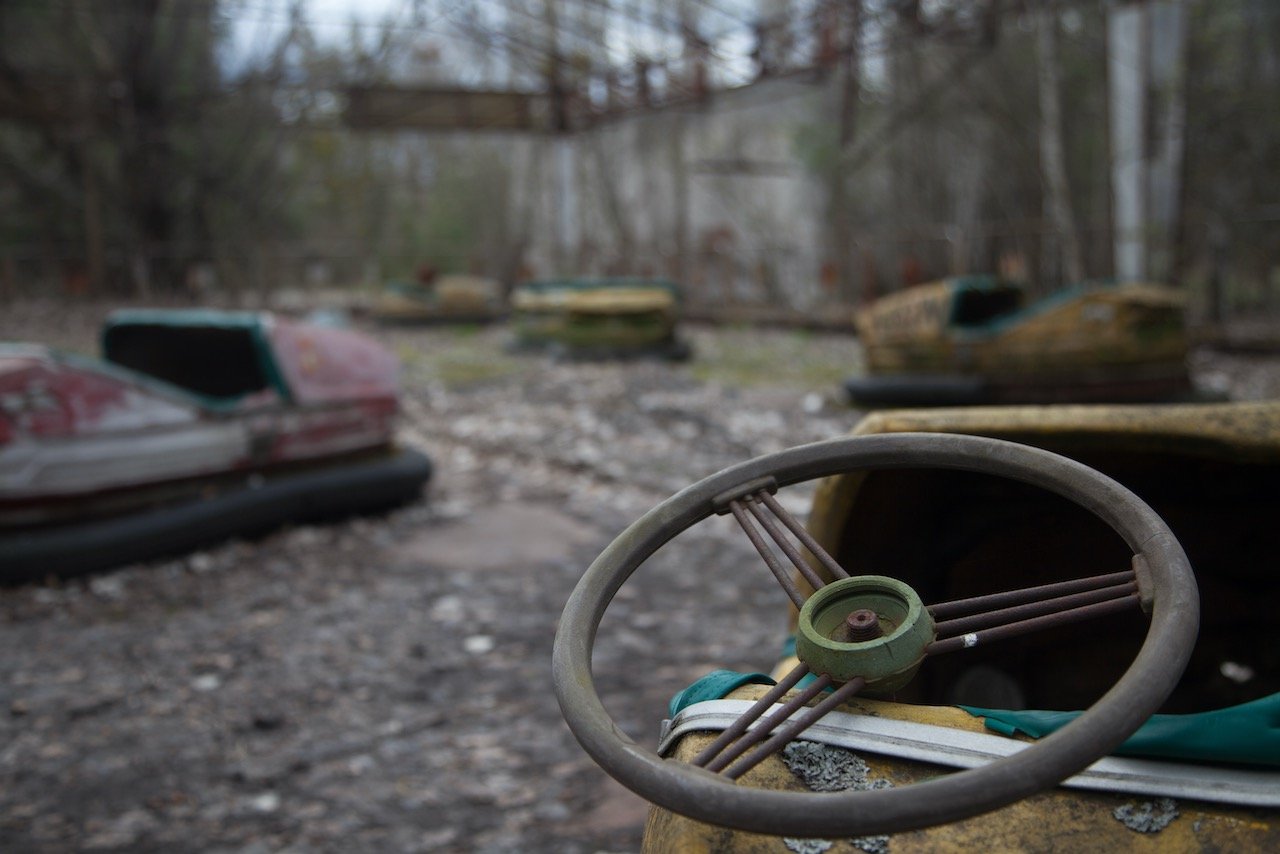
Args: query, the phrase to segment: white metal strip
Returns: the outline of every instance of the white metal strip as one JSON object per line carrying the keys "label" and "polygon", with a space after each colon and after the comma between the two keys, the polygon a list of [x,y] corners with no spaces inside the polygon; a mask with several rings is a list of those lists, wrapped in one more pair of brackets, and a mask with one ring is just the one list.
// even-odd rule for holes
{"label": "white metal strip", "polygon": [[[1073,788],[1182,798],[1249,806],[1280,807],[1280,772],[1260,769],[1225,768],[1169,761],[1107,756],[1061,784]],[[964,731],[936,725],[833,711],[804,732],[803,739],[895,757],[961,768],[980,767],[1029,747],[1028,743],[993,734]],[[690,705],[664,724],[658,752],[666,756],[680,736],[691,731],[723,731],[753,704],[749,700],[711,700]]]}

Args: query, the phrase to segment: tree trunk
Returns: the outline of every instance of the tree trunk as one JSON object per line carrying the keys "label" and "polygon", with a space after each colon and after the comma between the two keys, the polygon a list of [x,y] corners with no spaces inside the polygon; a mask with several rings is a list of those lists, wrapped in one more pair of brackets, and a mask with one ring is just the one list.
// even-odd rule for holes
{"label": "tree trunk", "polygon": [[1123,280],[1146,278],[1148,266],[1145,237],[1146,219],[1146,150],[1144,136],[1147,111],[1147,94],[1145,8],[1139,5],[1112,6],[1108,11],[1107,38],[1112,193],[1113,197],[1113,236],[1115,276]]}
{"label": "tree trunk", "polygon": [[95,295],[102,293],[105,275],[105,255],[102,223],[100,194],[98,188],[98,178],[94,171],[94,165],[86,144],[82,144],[79,156],[82,178],[85,246],[89,293]]}
{"label": "tree trunk", "polygon": [[1150,29],[1149,49],[1152,93],[1152,133],[1148,182],[1150,229],[1150,275],[1165,280],[1175,279],[1176,240],[1181,230],[1183,161],[1185,148],[1186,108],[1185,104],[1186,32],[1186,8],[1183,0],[1166,0],[1151,4],[1148,10]]}
{"label": "tree trunk", "polygon": [[1108,46],[1116,273],[1121,279],[1168,278],[1173,274],[1173,243],[1180,230],[1182,164],[1185,141],[1185,69],[1186,9],[1182,0],[1164,0],[1143,4],[1112,7],[1108,13]]}
{"label": "tree trunk", "polygon": [[1054,0],[1041,0],[1036,21],[1038,59],[1038,80],[1040,115],[1040,155],[1046,217],[1058,236],[1062,272],[1068,281],[1077,282],[1084,278],[1084,265],[1071,196],[1071,191],[1064,153],[1061,88],[1061,70],[1058,53],[1057,15]]}
{"label": "tree trunk", "polygon": [[596,178],[607,218],[614,232],[616,243],[615,257],[611,264],[620,264],[627,268],[634,267],[635,237],[617,183],[617,173],[609,167],[604,146],[604,140],[598,131],[590,133],[584,140],[584,145],[588,146],[596,167]]}
{"label": "tree trunk", "polygon": [[686,123],[683,115],[676,111],[670,118],[670,167],[673,184],[673,194],[674,214],[673,218],[674,260],[673,270],[676,280],[684,281],[688,274],[688,238],[690,198],[687,160],[685,150],[685,133]]}
{"label": "tree trunk", "polygon": [[[854,267],[851,217],[848,185],[842,158],[836,158],[829,180],[832,242],[839,298],[848,304],[855,301]],[[850,0],[848,6],[850,18],[846,44],[841,63],[839,143],[841,154],[849,154],[855,141],[857,108],[861,87],[859,43],[862,18],[862,0]]]}

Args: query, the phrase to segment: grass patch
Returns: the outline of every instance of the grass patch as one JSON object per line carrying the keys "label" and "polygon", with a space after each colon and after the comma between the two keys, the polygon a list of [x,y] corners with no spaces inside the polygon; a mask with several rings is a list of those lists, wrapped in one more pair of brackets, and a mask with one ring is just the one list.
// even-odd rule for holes
{"label": "grass patch", "polygon": [[448,354],[436,360],[432,368],[434,375],[448,386],[455,387],[465,386],[507,378],[523,373],[527,370],[527,365],[513,358],[500,354],[488,353],[482,358],[469,357],[463,354]]}
{"label": "grass patch", "polygon": [[695,361],[689,369],[697,380],[739,387],[762,386],[780,386],[826,390],[858,370],[861,364],[860,347],[852,336],[817,334],[806,331],[721,330],[700,338],[696,343]]}
{"label": "grass patch", "polygon": [[524,373],[532,368],[528,359],[505,353],[500,341],[474,327],[465,327],[431,335],[430,341],[414,342],[401,341],[397,344],[396,351],[408,378],[414,381],[436,380],[451,388],[458,388],[510,378]]}

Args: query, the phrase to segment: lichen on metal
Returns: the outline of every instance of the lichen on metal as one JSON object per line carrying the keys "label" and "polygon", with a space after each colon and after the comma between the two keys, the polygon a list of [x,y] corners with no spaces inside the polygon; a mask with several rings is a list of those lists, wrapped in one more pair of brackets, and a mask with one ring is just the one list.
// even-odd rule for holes
{"label": "lichen on metal", "polygon": [[[810,789],[817,792],[827,792],[889,788],[893,785],[888,779],[871,777],[869,765],[858,755],[842,748],[812,742],[798,741],[787,746],[782,752],[782,760],[790,771]],[[882,854],[889,850],[889,835],[875,835],[848,839],[850,844],[869,854]],[[786,838],[783,843],[792,851],[828,850],[835,844],[828,840]],[[801,843],[811,845],[825,843],[825,848],[806,848]]]}
{"label": "lichen on metal", "polygon": [[1131,830],[1140,833],[1160,833],[1180,815],[1176,802],[1168,797],[1139,803],[1130,802],[1117,807],[1112,811],[1113,817]]}

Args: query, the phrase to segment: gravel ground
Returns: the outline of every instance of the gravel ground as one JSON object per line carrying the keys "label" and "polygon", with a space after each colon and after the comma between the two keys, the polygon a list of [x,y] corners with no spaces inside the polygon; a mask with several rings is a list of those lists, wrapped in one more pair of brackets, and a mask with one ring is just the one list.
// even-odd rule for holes
{"label": "gravel ground", "polygon": [[[582,569],[631,520],[687,483],[751,456],[849,431],[860,415],[836,400],[836,381],[858,363],[857,344],[841,336],[729,329],[692,332],[697,358],[686,366],[649,362],[578,364],[503,355],[504,329],[379,329],[405,362],[403,440],[433,456],[438,471],[425,499],[384,517],[287,529],[267,537],[81,580],[0,590],[0,640],[9,651],[0,664],[0,848],[7,850],[101,850],[591,852],[636,850],[645,806],[594,768],[564,727],[550,688],[549,653],[559,612]],[[650,744],[670,694],[714,666],[763,669],[782,638],[785,614],[777,587],[724,519],[715,519],[682,536],[648,563],[605,615],[596,667],[603,698],[623,729]],[[101,310],[31,303],[0,314],[0,339],[35,339],[90,352]],[[1280,398],[1280,357],[1203,354],[1192,360],[1197,380],[1241,398]],[[805,513],[809,494],[802,487],[782,496],[794,511]]]}

